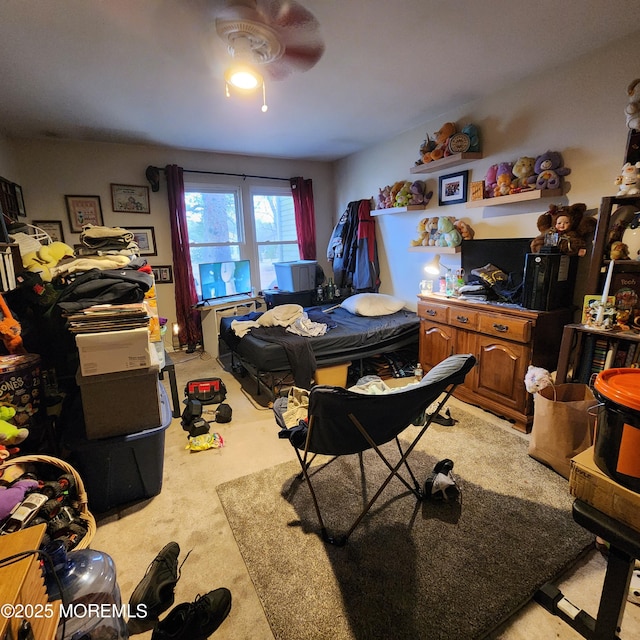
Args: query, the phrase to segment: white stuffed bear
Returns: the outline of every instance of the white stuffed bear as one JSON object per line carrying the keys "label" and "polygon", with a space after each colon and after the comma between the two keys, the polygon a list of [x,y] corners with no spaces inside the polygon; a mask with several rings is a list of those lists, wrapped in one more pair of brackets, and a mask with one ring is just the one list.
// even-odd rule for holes
{"label": "white stuffed bear", "polygon": [[536,393],[542,389],[554,384],[551,375],[548,370],[530,365],[524,379],[526,390],[530,393]]}
{"label": "white stuffed bear", "polygon": [[634,164],[628,163],[624,164],[620,175],[616,178],[615,183],[619,188],[617,195],[620,196],[627,196],[640,194],[640,161]]}

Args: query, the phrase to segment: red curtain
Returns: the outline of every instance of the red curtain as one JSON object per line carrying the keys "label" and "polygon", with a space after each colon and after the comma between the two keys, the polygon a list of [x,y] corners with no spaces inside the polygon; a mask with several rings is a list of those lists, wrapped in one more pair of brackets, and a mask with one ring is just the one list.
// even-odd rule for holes
{"label": "red curtain", "polygon": [[166,165],[165,172],[167,181],[174,271],[176,309],[180,343],[187,345],[189,349],[194,349],[195,345],[202,342],[202,333],[200,313],[193,307],[198,301],[191,265],[186,215],[183,173],[183,169],[176,165]]}
{"label": "red curtain", "polygon": [[299,177],[290,178],[294,206],[296,227],[300,258],[306,260],[316,260],[316,244],[315,215],[312,184],[312,180]]}

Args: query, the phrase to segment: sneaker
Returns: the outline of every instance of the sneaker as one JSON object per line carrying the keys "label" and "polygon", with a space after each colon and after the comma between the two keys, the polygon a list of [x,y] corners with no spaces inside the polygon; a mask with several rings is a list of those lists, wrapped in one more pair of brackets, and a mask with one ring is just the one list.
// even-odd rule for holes
{"label": "sneaker", "polygon": [[152,635],[152,640],[207,640],[228,616],[231,609],[232,600],[231,592],[223,587],[212,591],[202,596],[197,596],[193,603],[182,603],[176,606],[155,628]]}
{"label": "sneaker", "polygon": [[127,624],[129,635],[142,633],[152,628],[158,623],[159,615],[174,604],[174,589],[179,578],[178,559],[180,548],[176,542],[169,542],[159,553],[149,566],[143,578],[132,593],[129,602],[129,611],[137,614],[139,605],[142,613],[142,608],[146,606],[146,615],[142,617],[130,617]]}

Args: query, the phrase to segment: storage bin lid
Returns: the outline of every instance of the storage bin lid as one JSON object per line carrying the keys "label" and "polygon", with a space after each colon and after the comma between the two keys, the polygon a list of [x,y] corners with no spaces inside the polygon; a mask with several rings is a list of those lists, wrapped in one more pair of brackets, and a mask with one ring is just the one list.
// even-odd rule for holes
{"label": "storage bin lid", "polygon": [[596,378],[594,385],[597,392],[618,404],[629,408],[633,410],[640,411],[640,369],[636,368],[612,368],[600,372]]}

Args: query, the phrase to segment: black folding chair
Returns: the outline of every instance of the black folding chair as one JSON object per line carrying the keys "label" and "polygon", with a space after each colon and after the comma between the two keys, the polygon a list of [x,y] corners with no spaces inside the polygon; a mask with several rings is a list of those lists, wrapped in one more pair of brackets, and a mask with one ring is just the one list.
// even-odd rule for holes
{"label": "black folding chair", "polygon": [[[286,397],[273,405],[276,419],[281,428],[279,437],[288,439],[294,448],[312,497],[323,540],[331,544],[344,545],[349,537],[392,479],[396,477],[421,501],[426,494],[412,472],[407,459],[434,419],[442,409],[458,384],[462,383],[476,361],[472,354],[450,356],[430,370],[419,384],[382,395],[363,394],[332,386],[314,386],[309,395],[308,419],[291,428],[287,428],[282,415],[286,409]],[[325,455],[334,457],[326,465],[342,455],[359,454],[373,448],[389,470],[388,475],[345,534],[334,538],[328,534],[309,472],[310,465],[315,455]],[[419,431],[408,446],[402,447],[398,435],[422,416]],[[393,464],[381,450],[380,446],[395,439],[401,457]],[[430,413],[426,410],[435,403],[436,408]],[[403,465],[410,479],[404,475]]]}

